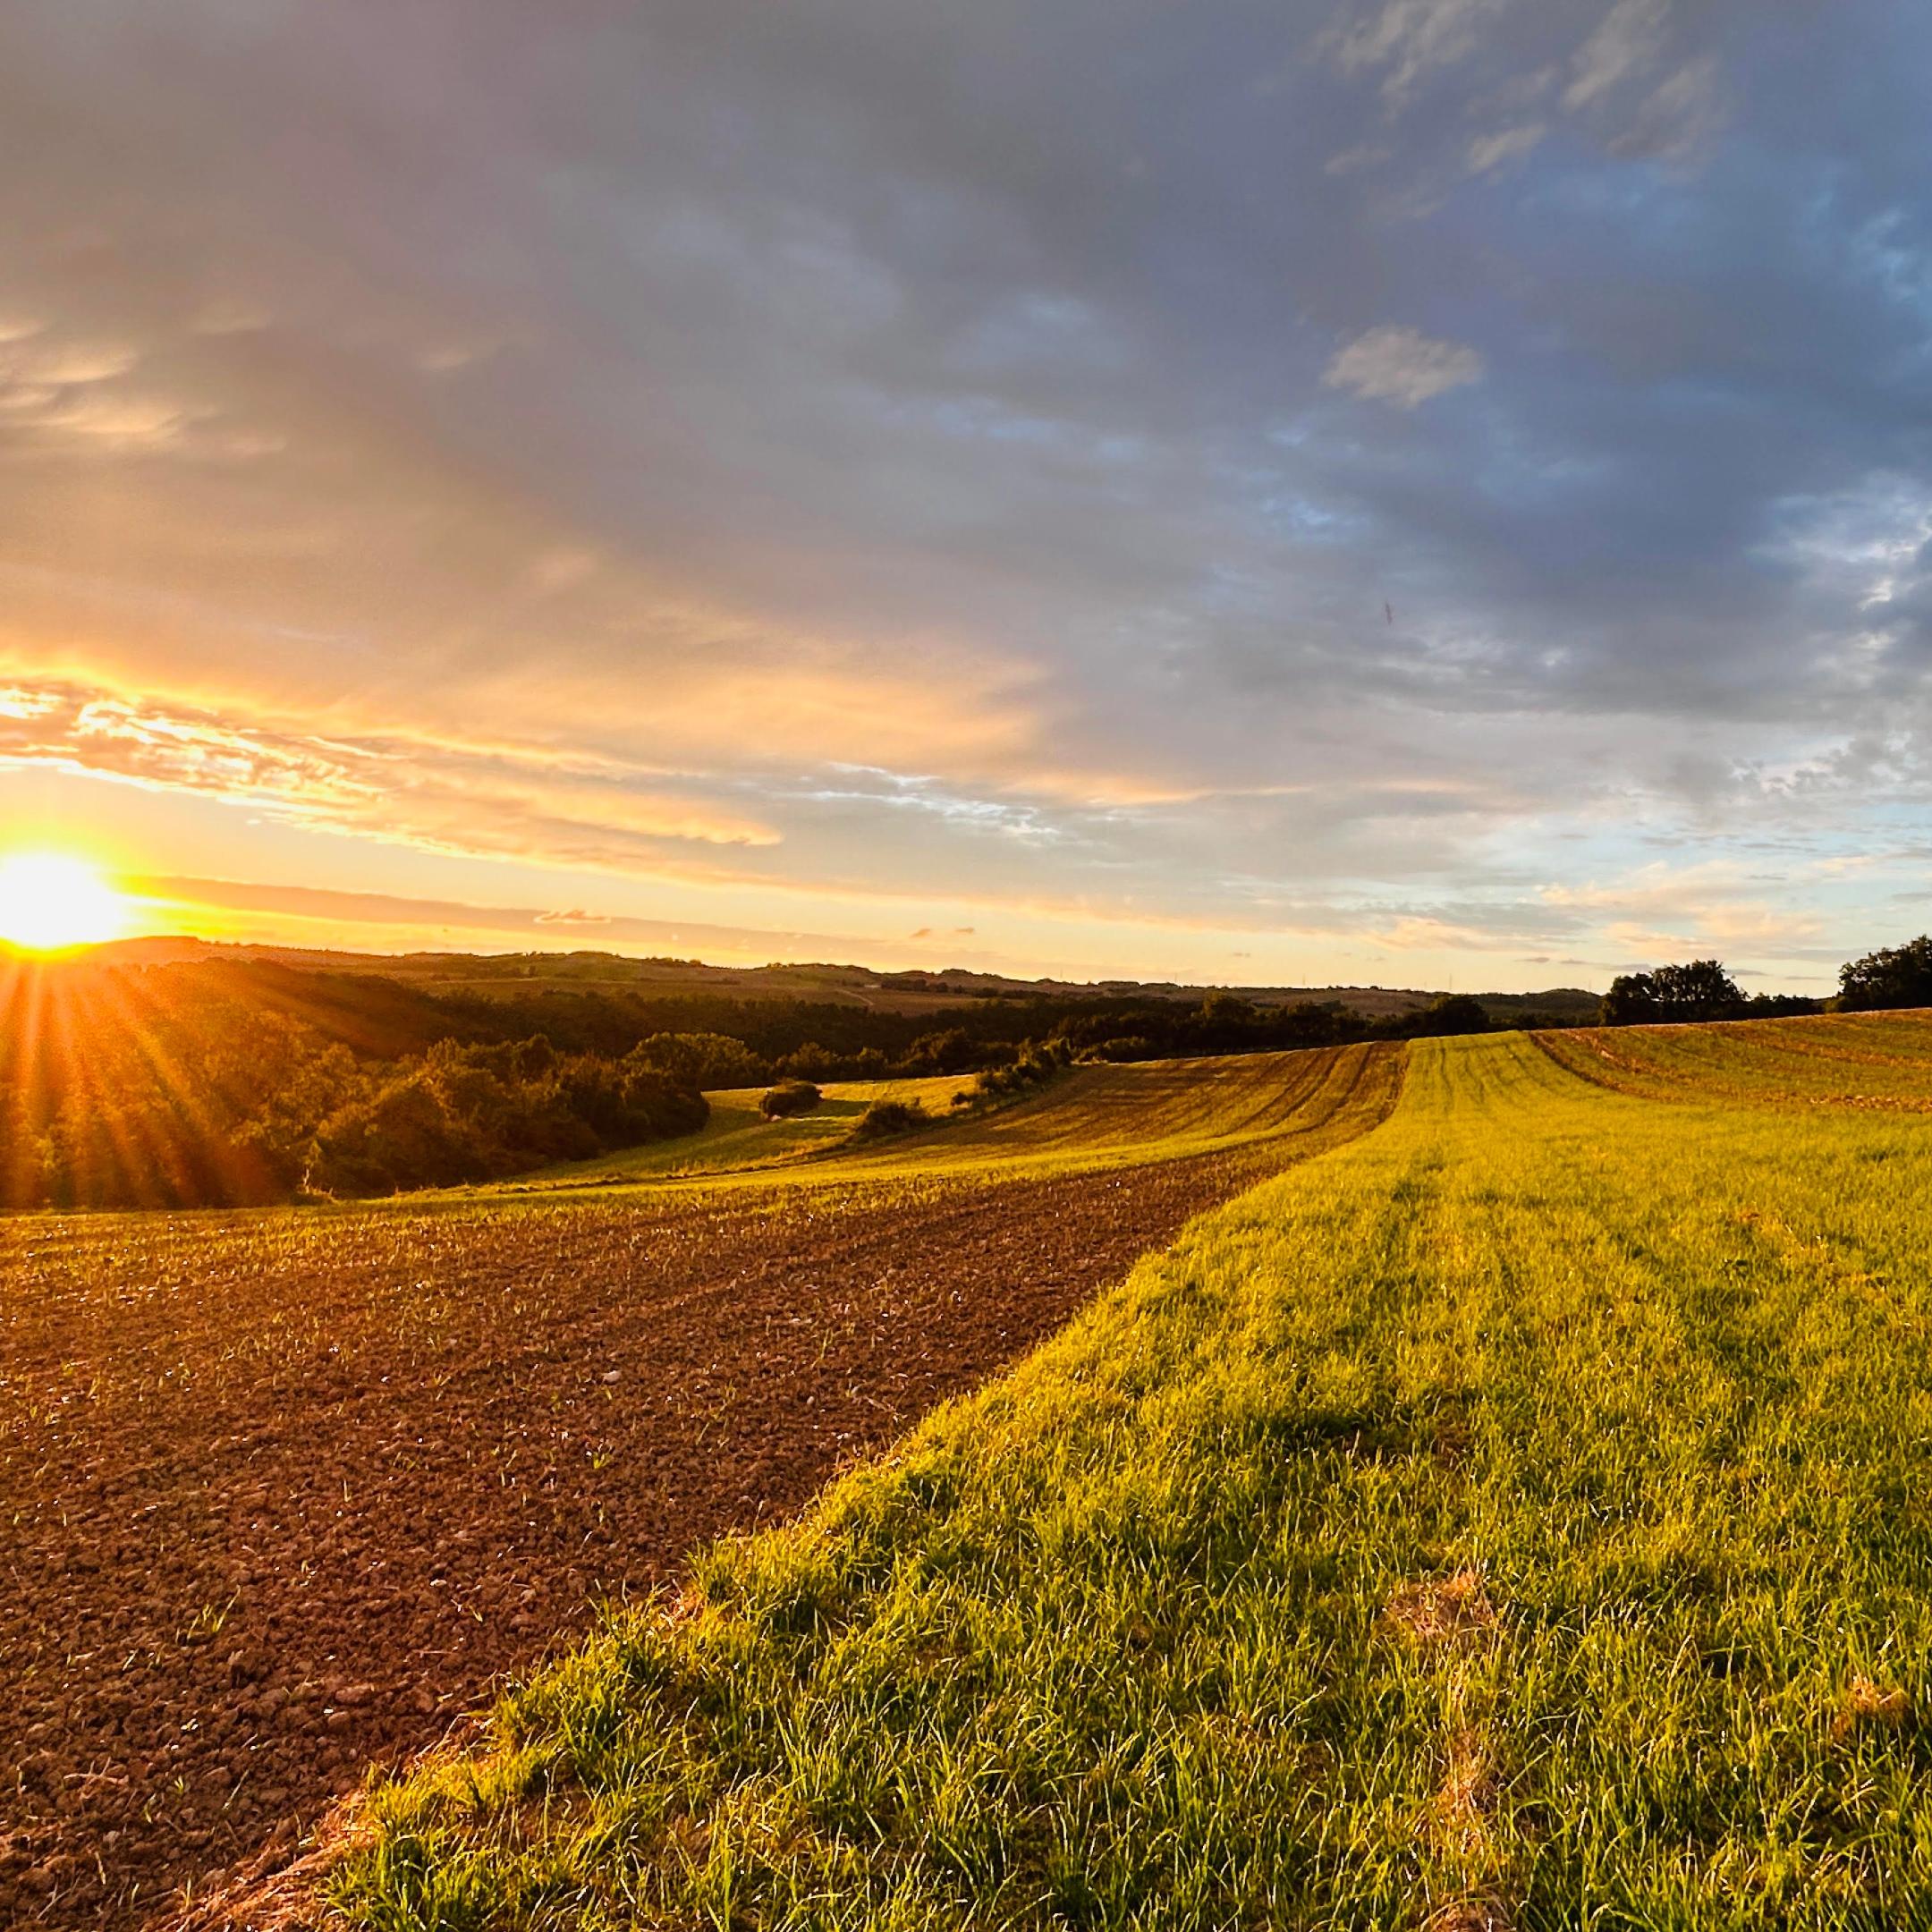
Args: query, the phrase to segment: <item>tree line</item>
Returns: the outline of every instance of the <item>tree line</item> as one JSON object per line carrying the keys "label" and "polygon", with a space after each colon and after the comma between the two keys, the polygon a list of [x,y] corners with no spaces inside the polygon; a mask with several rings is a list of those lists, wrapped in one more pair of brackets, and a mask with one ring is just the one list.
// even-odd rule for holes
{"label": "tree line", "polygon": [[1841,1011],[1853,1012],[1932,1007],[1932,936],[1922,936],[1898,947],[1879,949],[1841,966],[1838,995],[1831,999],[1761,993],[1746,996],[1719,960],[1703,959],[1616,976],[1603,1000],[1600,1017],[1605,1025],[1708,1022]]}
{"label": "tree line", "polygon": [[437,1039],[419,1051],[372,1054],[221,982],[190,983],[103,968],[18,965],[0,981],[0,1204],[9,1208],[241,1206],[308,1195],[362,1196],[496,1178],[698,1129],[709,1113],[699,1089],[682,1072],[636,1052],[621,1056],[563,1051],[540,1037],[493,1044]]}
{"label": "tree line", "polygon": [[[1298,1049],[1488,1030],[1498,1022],[1478,998],[1445,995],[1409,1013],[1373,1018],[1338,1001],[1269,1005],[1215,991],[1196,1001],[1130,994],[984,998],[923,1016],[838,1004],[541,988],[504,997],[431,994],[378,978],[247,962],[125,967],[80,962],[15,965],[0,973],[0,1207],[231,1205],[485,1181],[696,1130],[708,1116],[704,1092],[801,1081],[977,1074],[988,1095],[1022,1085],[1042,1066]],[[1617,976],[1601,1004],[1603,1024],[1704,1021],[1819,1011],[1932,1005],[1932,936],[1846,962],[1834,1001],[1744,993],[1719,961],[1705,959]],[[1575,1024],[1573,1016],[1518,1013],[1506,1024]]]}

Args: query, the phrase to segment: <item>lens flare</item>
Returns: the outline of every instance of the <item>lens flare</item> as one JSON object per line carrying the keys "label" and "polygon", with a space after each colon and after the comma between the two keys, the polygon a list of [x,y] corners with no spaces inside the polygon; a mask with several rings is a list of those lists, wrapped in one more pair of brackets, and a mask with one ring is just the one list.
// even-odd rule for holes
{"label": "lens flare", "polygon": [[0,942],[32,951],[54,951],[116,938],[124,929],[129,913],[125,902],[93,865],[68,854],[22,851],[0,859]]}

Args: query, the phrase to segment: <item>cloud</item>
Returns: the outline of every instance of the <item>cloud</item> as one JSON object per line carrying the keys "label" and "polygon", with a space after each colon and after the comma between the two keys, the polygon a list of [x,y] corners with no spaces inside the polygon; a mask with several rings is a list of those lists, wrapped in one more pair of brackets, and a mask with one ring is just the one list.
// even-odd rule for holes
{"label": "cloud", "polygon": [[[1538,885],[1771,846],[1795,861],[1882,849],[1932,801],[1932,572],[1925,559],[1923,100],[1932,15],[1863,0],[1821,11],[1637,0],[1366,0],[1299,11],[1126,0],[1108,21],[1119,72],[1093,88],[1091,22],[1067,0],[1028,11],[676,4],[541,17],[510,0],[423,0],[378,47],[343,9],[102,4],[0,9],[0,677],[6,811],[65,772],[227,805],[292,876],[326,832],[337,861],[461,883],[480,859],[556,874],[530,902],[597,911],[602,881],[705,881],[742,917],[821,892],[902,898],[881,930],[973,920],[984,943],[1084,958],[1059,919],[1128,945],[1212,945],[1371,963],[1382,933],[1415,971],[1467,935],[1583,958],[1627,909],[1546,902]],[[1827,942],[1882,916],[1885,882],[1803,877]],[[1479,407],[1420,407],[1480,379]]]}
{"label": "cloud", "polygon": [[1471,347],[1430,338],[1411,328],[1385,324],[1365,332],[1337,352],[1324,372],[1327,386],[1346,389],[1365,399],[1384,401],[1403,409],[1411,409],[1435,396],[1480,379],[1484,367],[1481,356]]}
{"label": "cloud", "polygon": [[292,825],[436,851],[614,869],[648,869],[689,849],[775,846],[780,835],[767,825],[665,790],[661,776],[501,746],[413,742],[406,737],[352,739],[300,732],[270,719],[240,723],[234,713],[58,683],[13,687],[0,695],[0,766],[38,766],[263,809]]}
{"label": "cloud", "polygon": [[1344,71],[1385,69],[1381,88],[1385,98],[1399,105],[1422,80],[1438,69],[1453,67],[1471,55],[1483,36],[1506,11],[1511,0],[1377,0],[1370,6],[1343,10],[1336,25],[1329,30],[1329,43]]}
{"label": "cloud", "polygon": [[[892,964],[902,956],[894,940],[874,934],[633,917],[575,910],[565,912],[420,896],[251,883],[182,875],[131,875],[116,879],[118,888],[148,905],[164,928],[218,940],[283,945],[350,941],[379,951],[425,945],[462,951],[524,951],[555,945],[560,928],[579,928],[598,949],[703,958],[745,965],[774,961]],[[987,957],[968,954],[964,962],[996,970]],[[962,927],[953,936],[972,936],[973,928]]]}
{"label": "cloud", "polygon": [[1660,54],[1673,9],[1673,0],[1617,0],[1572,59],[1572,78],[1563,95],[1564,105],[1573,109],[1586,106],[1614,88],[1652,66]]}
{"label": "cloud", "polygon": [[1472,140],[1468,149],[1467,165],[1470,174],[1487,174],[1530,153],[1545,139],[1547,130],[1542,123],[1533,123],[1509,127]]}

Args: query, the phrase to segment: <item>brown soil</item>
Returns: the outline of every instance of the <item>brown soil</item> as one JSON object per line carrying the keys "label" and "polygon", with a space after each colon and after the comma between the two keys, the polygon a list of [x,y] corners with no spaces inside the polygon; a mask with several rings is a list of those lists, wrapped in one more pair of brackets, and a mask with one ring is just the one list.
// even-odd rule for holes
{"label": "brown soil", "polygon": [[1028,1350],[1187,1219],[1288,1158],[1266,1148],[1118,1173],[995,1186],[924,1183],[889,1194],[850,1187],[453,1210],[12,1219],[0,1233],[0,1926],[131,1927],[168,1913],[237,1868],[272,1868],[366,1768],[430,1743],[483,1698],[490,1682],[584,1625],[587,1598],[654,1587],[697,1540],[795,1509],[837,1466]]}

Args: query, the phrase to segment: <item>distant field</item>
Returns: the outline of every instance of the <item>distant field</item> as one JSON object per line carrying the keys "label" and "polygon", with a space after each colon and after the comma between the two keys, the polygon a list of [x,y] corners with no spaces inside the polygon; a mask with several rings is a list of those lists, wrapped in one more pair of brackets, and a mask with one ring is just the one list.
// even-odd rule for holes
{"label": "distant field", "polygon": [[809,1114],[767,1121],[758,1110],[766,1088],[717,1090],[708,1094],[711,1115],[701,1132],[635,1148],[596,1161],[564,1164],[513,1183],[514,1187],[539,1189],[654,1179],[704,1177],[768,1168],[826,1153],[847,1139],[871,1102],[886,1097],[917,1104],[943,1117],[950,1111],[954,1095],[971,1089],[971,1076],[947,1076],[919,1080],[829,1083],[823,1087],[824,1102]]}
{"label": "distant field", "polygon": [[[825,1105],[810,1114],[767,1123],[757,1111],[763,1089],[712,1093],[712,1117],[703,1132],[591,1162],[560,1166],[503,1189],[476,1190],[479,1198],[513,1191],[674,1179],[817,1184],[833,1172],[844,1180],[878,1182],[926,1174],[990,1180],[1121,1167],[1214,1153],[1287,1134],[1309,1134],[1399,1078],[1401,1047],[1382,1043],[1328,1050],[1075,1068],[1037,1094],[964,1118],[949,1117],[953,1096],[971,1087],[968,1078],[830,1084]],[[835,1170],[815,1157],[837,1151],[871,1101],[886,1097],[919,1102],[936,1116],[933,1128],[840,1153]]]}
{"label": "distant field", "polygon": [[1584,1078],[1619,1090],[1665,1099],[1706,1098],[1772,1106],[1873,1108],[1906,1112],[1932,1112],[1932,1021],[1926,1013],[1889,1013],[1642,1029],[1589,1029],[1538,1035],[1538,1043],[1558,1063]]}
{"label": "distant field", "polygon": [[1013,1372],[835,1485],[798,1525],[712,1546],[677,1598],[614,1614],[602,1635],[507,1700],[480,1750],[437,1759],[374,1794],[331,1885],[340,1911],[371,1929],[655,1926],[1569,1928],[1893,1928],[1932,1924],[1932,1280],[1925,1258],[1932,1229],[1932,1026],[1924,1017],[1593,1036],[1417,1042],[1394,1114],[1205,1218]]}

